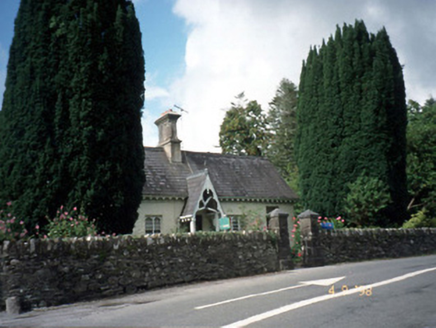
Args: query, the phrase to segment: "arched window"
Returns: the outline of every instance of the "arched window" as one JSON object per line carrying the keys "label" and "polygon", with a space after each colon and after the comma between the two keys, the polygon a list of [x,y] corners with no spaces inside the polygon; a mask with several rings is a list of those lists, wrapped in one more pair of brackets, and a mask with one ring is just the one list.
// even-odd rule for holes
{"label": "arched window", "polygon": [[161,216],[146,216],[145,221],[145,233],[148,234],[153,234],[160,233],[161,231]]}

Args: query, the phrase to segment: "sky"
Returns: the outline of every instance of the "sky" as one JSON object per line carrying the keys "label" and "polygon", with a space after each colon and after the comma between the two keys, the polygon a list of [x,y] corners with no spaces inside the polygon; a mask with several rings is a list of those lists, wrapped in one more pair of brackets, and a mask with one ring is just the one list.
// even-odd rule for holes
{"label": "sky", "polygon": [[[143,48],[146,63],[145,102],[142,119],[144,146],[156,146],[158,141],[157,129],[153,122],[167,109],[179,110],[175,105],[185,110],[179,120],[178,130],[183,150],[219,152],[219,130],[225,114],[238,94],[244,92],[248,100],[257,100],[266,112],[281,80],[285,77],[298,85],[302,62],[307,56],[311,46],[318,46],[334,32],[337,25],[354,24],[356,19],[363,19],[369,32],[375,33],[385,26],[404,70],[407,99],[412,99],[422,104],[432,95],[436,97],[436,18],[436,1],[432,0],[270,0],[133,0],[141,27]],[[0,0],[0,104],[3,98],[4,86],[9,49],[13,36],[14,21],[20,0]]]}

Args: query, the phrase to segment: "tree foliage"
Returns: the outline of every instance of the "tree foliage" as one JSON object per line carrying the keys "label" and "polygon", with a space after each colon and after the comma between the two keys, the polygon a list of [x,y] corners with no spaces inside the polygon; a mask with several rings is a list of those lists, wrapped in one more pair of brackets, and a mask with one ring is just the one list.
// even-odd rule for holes
{"label": "tree foliage", "polygon": [[369,178],[376,178],[388,187],[390,196],[389,205],[381,211],[379,225],[400,225],[406,218],[407,194],[405,169],[406,165],[406,127],[407,123],[403,74],[395,51],[384,28],[375,35],[368,33],[363,21],[356,21],[354,26],[346,24],[318,48],[311,48],[307,59],[303,64],[300,81],[297,116],[296,156],[300,177],[300,191],[306,206],[326,216],[332,216],[344,213],[345,200],[349,191],[348,184],[356,181],[363,172],[367,172]]}
{"label": "tree foliage", "polygon": [[243,92],[236,97],[237,103],[231,103],[231,108],[227,110],[225,117],[220,128],[219,141],[222,152],[227,154],[259,156],[265,155],[270,139],[270,135],[268,128],[267,117],[262,111],[261,106],[255,101],[248,101]]}
{"label": "tree foliage", "polygon": [[0,166],[0,199],[13,200],[17,207],[17,216],[25,219],[28,225],[44,222],[44,216],[53,217],[60,205],[78,205],[88,217],[97,219],[99,228],[108,232],[128,233],[136,220],[144,180],[143,167],[142,130],[140,123],[144,76],[144,63],[139,26],[132,2],[125,0],[72,0],[68,1],[44,0],[38,1],[22,0],[15,24],[15,35],[11,46],[3,105],[0,114],[0,155],[2,159]]}
{"label": "tree foliage", "polygon": [[429,98],[423,107],[413,101],[409,101],[408,114],[407,143],[407,166],[408,188],[410,195],[410,199],[408,208],[413,214],[418,210],[426,209],[421,213],[429,216],[436,219],[436,100]]}
{"label": "tree foliage", "polygon": [[376,177],[370,177],[366,174],[362,174],[352,183],[348,184],[349,191],[346,198],[345,205],[345,211],[349,218],[349,225],[358,227],[367,226],[372,226],[377,225],[380,221],[378,218],[380,211],[388,205],[390,199],[389,192],[387,185]]}
{"label": "tree foliage", "polygon": [[296,85],[287,79],[283,79],[280,84],[273,99],[270,103],[270,108],[268,116],[268,121],[271,132],[271,142],[267,152],[267,156],[270,160],[277,168],[283,177],[292,185],[293,189],[297,188],[296,181],[298,176],[294,152],[294,146],[296,131],[296,115],[298,91]]}

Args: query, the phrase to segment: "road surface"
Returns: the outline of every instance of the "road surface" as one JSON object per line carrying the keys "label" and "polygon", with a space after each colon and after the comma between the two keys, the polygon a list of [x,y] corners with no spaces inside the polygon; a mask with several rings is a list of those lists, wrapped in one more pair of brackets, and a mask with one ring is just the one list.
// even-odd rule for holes
{"label": "road surface", "polygon": [[294,270],[243,278],[200,283],[149,291],[145,293],[98,301],[37,310],[17,316],[0,313],[0,327],[49,327],[58,326],[81,327],[255,327],[436,327],[436,255],[411,258],[373,261]]}

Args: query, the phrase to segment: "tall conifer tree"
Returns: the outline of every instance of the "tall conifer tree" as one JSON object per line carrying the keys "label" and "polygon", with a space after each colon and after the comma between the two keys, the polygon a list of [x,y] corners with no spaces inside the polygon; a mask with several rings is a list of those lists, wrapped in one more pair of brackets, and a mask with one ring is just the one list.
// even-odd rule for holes
{"label": "tall conifer tree", "polygon": [[266,155],[276,167],[287,181],[295,180],[296,170],[296,165],[294,155],[294,146],[296,130],[296,117],[297,97],[298,93],[296,85],[287,79],[283,79],[280,83],[275,96],[270,103],[270,109],[268,115],[268,119],[270,127],[273,132],[270,146],[267,150]]}
{"label": "tall conifer tree", "polygon": [[3,162],[0,166],[0,199],[15,201],[17,214],[29,224],[42,223],[45,216],[52,216],[60,205],[79,206],[89,217],[97,219],[100,229],[108,232],[129,233],[136,219],[144,181],[143,164],[142,132],[140,120],[144,89],[144,63],[139,26],[132,2],[124,0],[73,0],[61,3],[55,0],[30,1],[22,0],[15,24],[15,35],[11,48],[4,100],[0,117],[0,154]]}
{"label": "tall conifer tree", "polygon": [[325,215],[336,215],[344,213],[345,201],[349,189],[348,185],[356,181],[359,177],[376,178],[389,187],[390,201],[373,223],[380,225],[399,225],[406,219],[406,208],[407,198],[405,164],[405,146],[406,116],[405,93],[402,69],[385,29],[380,30],[376,35],[368,33],[363,21],[356,21],[355,26],[345,25],[341,30],[338,26],[334,38],[330,37],[319,49],[311,49],[302,69],[297,116],[298,129],[296,143],[297,164],[299,169],[301,193],[306,206]]}

